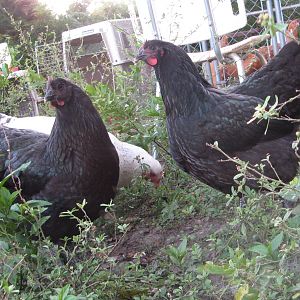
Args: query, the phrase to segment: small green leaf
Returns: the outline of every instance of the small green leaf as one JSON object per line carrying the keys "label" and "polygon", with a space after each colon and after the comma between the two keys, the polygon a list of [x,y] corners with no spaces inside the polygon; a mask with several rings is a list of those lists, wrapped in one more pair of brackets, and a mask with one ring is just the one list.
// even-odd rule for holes
{"label": "small green leaf", "polygon": [[1,180],[0,184],[0,188],[4,186],[8,179],[9,180],[14,174],[18,174],[18,173],[23,171],[29,166],[31,162],[27,162],[29,163],[22,164],[19,168],[15,170],[10,174],[3,179]]}
{"label": "small green leaf", "polygon": [[30,200],[25,203],[30,207],[34,208],[37,207],[41,207],[48,206],[52,205],[52,203],[44,200]]}
{"label": "small green leaf", "polygon": [[89,85],[86,85],[85,89],[88,94],[93,95],[96,93],[96,89],[93,85],[87,84]]}
{"label": "small green leaf", "polygon": [[3,63],[2,66],[2,72],[5,77],[7,77],[9,75],[9,71],[8,64],[7,63]]}
{"label": "small green leaf", "polygon": [[300,227],[300,215],[297,215],[288,219],[288,226],[292,228],[296,228]]}
{"label": "small green leaf", "polygon": [[244,300],[258,300],[259,298],[259,292],[255,289],[250,287],[248,292],[247,295],[243,295],[245,296],[241,299]]}
{"label": "small green leaf", "polygon": [[207,262],[204,266],[200,267],[199,271],[200,270],[204,270],[209,273],[212,274],[217,275],[221,275],[228,276],[233,275],[234,272],[235,271],[227,266],[225,266],[215,265],[215,264],[211,262]]}
{"label": "small green leaf", "polygon": [[240,178],[244,176],[245,175],[241,173],[237,173],[239,174],[236,174],[233,178],[235,181]]}
{"label": "small green leaf", "polygon": [[292,213],[299,216],[300,214],[300,204],[298,205],[297,206],[293,208]]}
{"label": "small green leaf", "polygon": [[290,288],[289,289],[290,292],[300,292],[300,283],[299,283],[294,286]]}
{"label": "small green leaf", "polygon": [[0,250],[8,250],[9,248],[9,246],[7,242],[3,241],[0,240]]}
{"label": "small green leaf", "polygon": [[276,31],[281,31],[281,32],[285,31],[288,25],[286,24],[280,23],[276,23],[275,25],[274,23],[274,27],[278,30]]}
{"label": "small green leaf", "polygon": [[300,292],[297,293],[292,296],[292,299],[294,300],[295,299],[299,299],[300,297]]}
{"label": "small green leaf", "polygon": [[187,249],[187,239],[185,236],[184,238],[180,244],[178,248],[179,252],[181,253],[185,253]]}
{"label": "small green leaf", "polygon": [[33,234],[34,234],[38,233],[41,228],[41,226],[51,217],[49,216],[45,216],[40,218],[36,222],[32,224],[30,232]]}
{"label": "small green leaf", "polygon": [[249,288],[248,284],[245,284],[241,286],[237,291],[234,296],[234,299],[237,300],[243,300],[244,296],[248,294]]}
{"label": "small green leaf", "polygon": [[271,249],[272,253],[278,249],[281,244],[283,240],[284,234],[283,236],[283,232],[280,233],[276,236],[275,236],[271,242]]}
{"label": "small green leaf", "polygon": [[241,228],[241,232],[244,237],[247,237],[247,229],[244,223],[242,223]]}
{"label": "small green leaf", "polygon": [[70,290],[70,286],[68,283],[67,285],[63,287],[60,289],[56,289],[57,295],[58,296],[52,296],[51,295],[50,300],[78,300],[79,298],[75,296],[71,295],[68,295],[68,294]]}
{"label": "small green leaf", "polygon": [[267,256],[269,253],[268,247],[263,244],[258,244],[254,246],[249,249],[250,251],[260,254],[262,256]]}

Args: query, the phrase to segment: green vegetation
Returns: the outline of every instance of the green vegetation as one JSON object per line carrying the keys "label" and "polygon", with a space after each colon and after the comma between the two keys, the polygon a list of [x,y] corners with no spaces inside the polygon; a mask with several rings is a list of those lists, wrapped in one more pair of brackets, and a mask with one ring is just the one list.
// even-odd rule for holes
{"label": "green vegetation", "polygon": [[[73,238],[72,245],[64,243],[58,246],[45,239],[40,229],[45,219],[40,217],[47,204],[43,200],[13,203],[19,192],[10,193],[5,187],[5,178],[0,184],[0,299],[55,299],[66,300],[85,299],[150,300],[175,299],[179,300],[220,299],[254,300],[258,299],[275,300],[300,299],[300,206],[293,209],[284,208],[281,197],[293,201],[298,198],[299,183],[297,179],[279,193],[276,189],[278,182],[270,182],[262,176],[261,183],[270,192],[257,193],[244,186],[248,164],[235,160],[240,166],[240,173],[235,178],[239,186],[237,190],[243,193],[246,204],[241,207],[235,189],[230,197],[211,189],[179,170],[165,149],[168,148],[163,105],[161,99],[153,96],[153,91],[141,75],[139,66],[133,66],[129,73],[120,73],[115,76],[114,88],[102,83],[86,84],[79,72],[70,74],[70,78],[82,86],[91,97],[110,131],[120,135],[121,139],[140,145],[149,151],[154,143],[165,166],[165,176],[162,186],[156,189],[148,182],[138,178],[129,188],[122,188],[113,202],[103,207],[105,213],[93,224],[88,219],[80,221],[81,234]],[[10,113],[18,111],[20,97],[26,98],[26,91],[7,80],[6,74],[0,80],[0,89],[8,91],[1,99],[1,108]],[[46,81],[31,69],[27,80],[39,90]],[[263,107],[258,107],[255,117],[265,117]],[[84,202],[76,208],[84,209]],[[66,212],[66,216],[72,217],[72,212]],[[11,96],[19,94],[17,101]]]}
{"label": "green vegetation", "polygon": [[0,42],[5,39],[9,38],[18,43],[18,37],[19,29],[17,25],[21,26],[22,30],[25,32],[30,32],[33,40],[36,40],[41,32],[48,31],[48,36],[50,40],[55,36],[61,37],[60,36],[63,31],[98,22],[110,19],[130,17],[125,3],[117,3],[109,0],[101,1],[102,2],[93,12],[89,12],[86,8],[91,4],[92,0],[78,0],[69,6],[68,10],[66,15],[59,15],[57,16],[44,5],[37,0],[0,0]]}

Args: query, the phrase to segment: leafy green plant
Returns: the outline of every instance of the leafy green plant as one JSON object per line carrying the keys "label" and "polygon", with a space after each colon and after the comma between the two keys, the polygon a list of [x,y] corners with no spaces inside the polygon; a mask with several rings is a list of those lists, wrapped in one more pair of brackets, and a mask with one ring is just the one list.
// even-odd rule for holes
{"label": "leafy green plant", "polygon": [[173,263],[179,266],[182,266],[185,260],[185,259],[187,252],[187,238],[184,238],[178,247],[170,246],[169,247],[166,251],[166,252]]}
{"label": "leafy green plant", "polygon": [[57,294],[57,296],[50,296],[50,300],[79,300],[92,299],[91,294],[89,297],[85,297],[81,296],[70,295],[71,290],[72,290],[69,284],[61,288],[56,288],[55,290]]}
{"label": "leafy green plant", "polygon": [[265,26],[265,32],[262,34],[268,34],[268,33],[272,36],[274,36],[278,31],[280,32],[284,32],[287,27],[287,24],[276,23],[274,19],[275,18],[270,17],[267,13],[263,13],[265,14],[260,14],[258,18],[257,23],[261,24],[264,28]]}
{"label": "leafy green plant", "polygon": [[273,260],[275,260],[279,258],[278,255],[279,254],[278,251],[279,246],[282,244],[284,235],[283,236],[283,232],[281,232],[277,235],[268,243],[267,244],[259,243],[250,248],[249,250],[256,253],[261,257],[268,257]]}
{"label": "leafy green plant", "polygon": [[[0,183],[0,238],[3,238],[2,243],[5,243],[10,237],[15,235],[19,231],[18,236],[27,235],[34,235],[39,234],[42,224],[49,218],[45,216],[41,218],[41,214],[45,211],[47,207],[50,203],[46,201],[40,200],[30,200],[26,202],[22,201],[21,191],[19,190],[15,191],[11,193],[5,186],[6,182],[20,172],[24,171],[30,163],[28,163],[23,165],[4,178]],[[17,198],[21,199],[21,202],[16,203]],[[31,227],[28,228],[29,225],[33,225]]]}

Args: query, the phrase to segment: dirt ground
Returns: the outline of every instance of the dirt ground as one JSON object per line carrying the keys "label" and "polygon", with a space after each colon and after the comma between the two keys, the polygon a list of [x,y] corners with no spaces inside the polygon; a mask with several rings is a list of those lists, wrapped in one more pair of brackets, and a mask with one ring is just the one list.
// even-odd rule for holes
{"label": "dirt ground", "polygon": [[157,226],[151,219],[146,219],[137,221],[131,224],[129,229],[117,244],[111,253],[118,261],[131,261],[137,254],[141,255],[142,263],[148,264],[156,257],[160,250],[170,245],[174,245],[178,246],[179,244],[185,236],[194,242],[201,242],[205,243],[205,241],[209,236],[211,234],[221,230],[225,224],[225,220],[196,216],[187,218],[180,222],[176,221],[172,224],[164,227]]}

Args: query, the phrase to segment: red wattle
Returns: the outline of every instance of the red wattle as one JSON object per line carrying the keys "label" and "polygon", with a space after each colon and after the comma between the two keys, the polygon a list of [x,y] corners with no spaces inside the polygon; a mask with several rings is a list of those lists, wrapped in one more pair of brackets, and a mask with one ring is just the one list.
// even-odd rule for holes
{"label": "red wattle", "polygon": [[151,66],[155,66],[158,62],[157,58],[155,57],[148,57],[147,59],[147,63]]}

